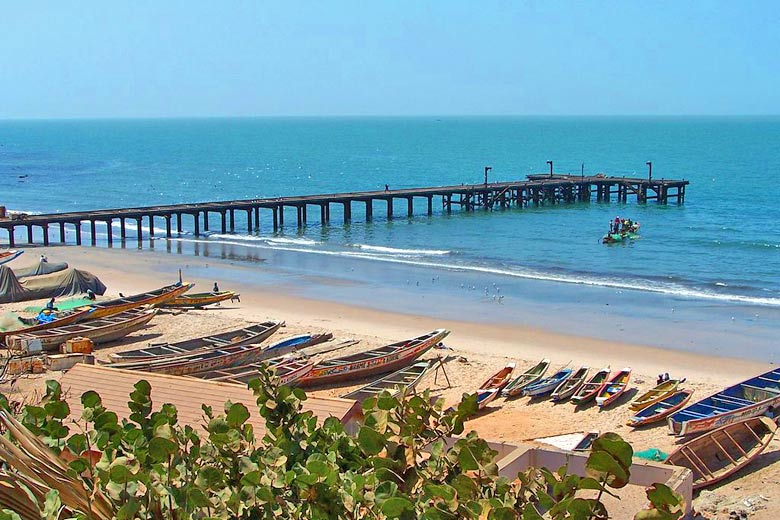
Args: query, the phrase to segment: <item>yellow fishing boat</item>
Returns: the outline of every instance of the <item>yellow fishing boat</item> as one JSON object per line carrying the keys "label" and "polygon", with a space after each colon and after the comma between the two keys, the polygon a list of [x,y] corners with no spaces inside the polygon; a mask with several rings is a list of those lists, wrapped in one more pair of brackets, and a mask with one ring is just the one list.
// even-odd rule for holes
{"label": "yellow fishing boat", "polygon": [[659,384],[655,387],[636,398],[634,401],[630,403],[629,408],[636,411],[641,410],[666,398],[675,393],[682,381],[675,379],[670,379]]}
{"label": "yellow fishing boat", "polygon": [[238,299],[240,295],[232,291],[221,291],[221,292],[186,294],[181,295],[171,299],[162,304],[162,307],[171,308],[193,308],[197,309],[209,305],[215,304],[224,301]]}

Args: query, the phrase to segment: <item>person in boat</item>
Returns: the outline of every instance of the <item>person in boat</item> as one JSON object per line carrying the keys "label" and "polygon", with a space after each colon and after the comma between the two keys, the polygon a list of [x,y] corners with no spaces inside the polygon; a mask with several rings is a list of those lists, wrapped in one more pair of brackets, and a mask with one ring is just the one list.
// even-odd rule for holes
{"label": "person in boat", "polygon": [[47,257],[43,254],[40,257],[40,262],[47,263],[48,261]]}
{"label": "person in boat", "polygon": [[93,301],[96,299],[96,295],[95,294],[91,289],[87,289],[86,294],[86,298],[89,300]]}
{"label": "person in boat", "polygon": [[218,293],[220,292],[219,287],[217,282],[215,280],[212,292],[214,293]]}
{"label": "person in boat", "polygon": [[55,306],[55,298],[51,298],[46,304],[43,310],[47,310],[51,312],[54,311],[58,310]]}
{"label": "person in boat", "polygon": [[621,220],[619,216],[616,216],[614,220],[614,226],[616,234],[620,229]]}
{"label": "person in boat", "polygon": [[43,309],[36,317],[38,324],[42,324],[51,322],[55,320],[56,316],[54,312],[48,309]]}

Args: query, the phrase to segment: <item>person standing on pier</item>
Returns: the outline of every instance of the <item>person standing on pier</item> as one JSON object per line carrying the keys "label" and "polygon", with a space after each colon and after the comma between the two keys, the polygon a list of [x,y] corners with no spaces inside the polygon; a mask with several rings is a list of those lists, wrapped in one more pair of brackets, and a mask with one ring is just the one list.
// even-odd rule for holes
{"label": "person standing on pier", "polygon": [[389,191],[389,185],[387,184],[385,184],[385,191]]}

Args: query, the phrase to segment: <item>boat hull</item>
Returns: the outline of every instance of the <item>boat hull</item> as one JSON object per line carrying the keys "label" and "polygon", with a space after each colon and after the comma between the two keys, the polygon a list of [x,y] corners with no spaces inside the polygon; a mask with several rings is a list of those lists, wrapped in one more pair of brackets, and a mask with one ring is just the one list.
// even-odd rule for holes
{"label": "boat hull", "polygon": [[621,397],[627,389],[631,373],[631,369],[624,369],[619,372],[610,380],[605,383],[596,398],[596,402],[599,407],[605,408],[611,405]]}
{"label": "boat hull", "polygon": [[509,382],[506,387],[502,390],[502,394],[506,397],[513,397],[521,395],[524,389],[540,381],[543,377],[549,367],[550,363],[549,359],[543,359],[540,363],[525,372]]}
{"label": "boat hull", "polygon": [[144,295],[136,295],[125,298],[121,298],[106,302],[93,304],[94,312],[89,315],[88,319],[92,320],[112,316],[116,314],[137,308],[145,305],[158,306],[171,299],[183,294],[195,284],[189,283],[183,284],[176,284],[152,291],[148,293],[149,297],[141,297]]}
{"label": "boat hull", "polygon": [[175,297],[161,304],[161,307],[170,308],[192,308],[197,309],[206,306],[215,304],[224,301],[237,298],[240,295],[232,291],[225,291],[217,293],[205,293],[188,295],[186,294]]}
{"label": "boat hull", "polygon": [[638,411],[635,416],[631,417],[626,424],[632,427],[639,427],[658,422],[664,420],[665,418],[686,406],[693,394],[693,390],[685,389],[687,390],[679,390],[673,394]]}

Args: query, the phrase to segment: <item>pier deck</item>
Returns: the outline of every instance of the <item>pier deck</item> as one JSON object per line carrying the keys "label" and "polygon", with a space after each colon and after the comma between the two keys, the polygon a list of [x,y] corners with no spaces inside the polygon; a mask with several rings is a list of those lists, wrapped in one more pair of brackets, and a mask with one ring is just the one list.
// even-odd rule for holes
{"label": "pier deck", "polygon": [[[433,199],[441,197],[442,211],[449,214],[455,206],[467,212],[482,208],[486,209],[574,203],[592,201],[594,193],[598,202],[610,202],[616,194],[617,202],[627,202],[629,195],[640,203],[653,200],[663,205],[670,201],[684,203],[687,180],[647,179],[621,177],[560,175],[541,174],[528,176],[527,180],[467,185],[427,187],[405,189],[209,202],[35,215],[16,215],[12,218],[0,220],[0,228],[6,230],[10,248],[16,244],[15,229],[21,227],[27,229],[27,243],[50,245],[49,226],[59,225],[59,243],[66,243],[66,224],[75,228],[76,244],[82,244],[82,223],[89,222],[91,243],[96,243],[96,224],[101,223],[106,226],[108,243],[112,243],[114,236],[114,221],[119,220],[119,238],[123,240],[127,237],[126,220],[136,221],[138,241],[142,239],[143,220],[147,219],[149,236],[155,236],[155,218],[164,220],[166,237],[174,235],[172,220],[176,218],[176,232],[181,233],[183,216],[192,217],[195,236],[210,229],[209,214],[216,213],[220,215],[220,228],[223,233],[235,231],[236,211],[246,212],[246,226],[249,233],[260,230],[262,209],[270,211],[273,231],[284,226],[284,208],[296,207],[298,227],[307,225],[309,206],[318,206],[320,210],[320,222],[325,225],[330,223],[331,204],[342,204],[344,223],[352,220],[352,203],[365,203],[365,219],[372,220],[375,201],[385,201],[388,220],[392,219],[395,199],[407,200],[406,214],[410,217],[414,214],[414,198],[427,199],[427,215],[433,215]],[[41,229],[39,238],[34,231],[36,227]]]}

